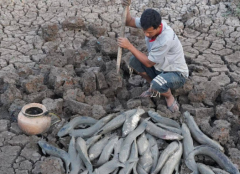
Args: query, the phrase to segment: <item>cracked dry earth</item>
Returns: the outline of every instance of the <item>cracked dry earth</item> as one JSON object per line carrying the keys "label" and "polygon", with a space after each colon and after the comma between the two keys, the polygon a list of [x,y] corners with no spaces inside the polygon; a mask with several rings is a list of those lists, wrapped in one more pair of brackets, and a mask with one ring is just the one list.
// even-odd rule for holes
{"label": "cracked dry earth", "polygon": [[[17,126],[17,116],[21,108],[27,103],[35,102],[42,103],[52,112],[62,116],[63,121],[43,135],[50,143],[66,150],[70,141],[69,137],[59,139],[56,135],[61,126],[74,115],[87,115],[98,119],[112,112],[116,112],[141,106],[146,110],[150,108],[157,109],[161,115],[180,121],[182,120],[181,114],[185,111],[190,111],[201,130],[209,136],[223,145],[227,155],[240,168],[240,84],[240,28],[239,11],[240,5],[238,1],[204,0],[133,0],[131,7],[131,14],[139,17],[145,8],[153,8],[159,11],[164,19],[172,27],[179,37],[183,45],[186,58],[190,71],[190,77],[184,87],[173,92],[180,104],[181,112],[172,114],[167,110],[163,99],[156,98],[150,99],[134,99],[149,86],[135,73],[130,79],[127,64],[130,54],[124,50],[121,76],[116,75],[116,64],[117,50],[116,37],[120,30],[122,9],[120,0],[11,0],[0,0],[0,136],[0,174],[12,174],[49,173],[54,174],[65,173],[62,161],[58,158],[44,156],[37,145],[37,141],[43,136],[28,136],[22,133]],[[141,51],[146,51],[143,35],[141,31],[136,29],[126,28],[126,35],[133,44]],[[181,174],[191,173],[185,167],[181,167]],[[207,162],[212,160],[202,158]]]}

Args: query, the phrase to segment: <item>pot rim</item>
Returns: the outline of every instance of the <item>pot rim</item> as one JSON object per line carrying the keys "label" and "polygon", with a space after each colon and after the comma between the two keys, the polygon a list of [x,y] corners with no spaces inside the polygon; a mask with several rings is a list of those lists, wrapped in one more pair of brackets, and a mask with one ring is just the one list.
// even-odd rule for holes
{"label": "pot rim", "polygon": [[[46,107],[43,105],[39,103],[30,103],[25,105],[24,105],[21,110],[22,114],[28,117],[39,117],[45,115],[43,114],[47,112],[47,111]],[[25,113],[26,110],[30,108],[33,108],[31,107],[36,107],[42,109],[43,112],[39,114],[34,115]]]}

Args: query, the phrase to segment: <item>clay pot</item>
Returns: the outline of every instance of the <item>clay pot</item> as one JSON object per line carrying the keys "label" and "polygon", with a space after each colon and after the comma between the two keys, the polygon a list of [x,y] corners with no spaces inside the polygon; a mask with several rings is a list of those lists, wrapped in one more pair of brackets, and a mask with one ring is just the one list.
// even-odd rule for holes
{"label": "clay pot", "polygon": [[29,104],[28,104],[23,107],[18,115],[18,125],[21,130],[25,133],[29,135],[33,135],[45,133],[48,130],[51,125],[51,118],[52,117],[48,116],[48,112],[45,106],[41,104],[37,103],[31,103]]}

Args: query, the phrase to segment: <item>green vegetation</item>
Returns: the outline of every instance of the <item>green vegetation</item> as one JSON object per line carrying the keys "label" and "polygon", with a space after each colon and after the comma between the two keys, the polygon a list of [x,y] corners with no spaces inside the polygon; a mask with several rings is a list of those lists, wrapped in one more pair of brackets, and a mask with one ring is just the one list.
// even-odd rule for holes
{"label": "green vegetation", "polygon": [[224,13],[222,15],[223,17],[227,17],[231,15],[236,17],[240,17],[240,2],[235,2],[233,1],[229,3],[228,6],[228,10]]}
{"label": "green vegetation", "polygon": [[235,12],[234,12],[237,17],[240,17],[240,1],[237,5],[237,8],[235,10]]}
{"label": "green vegetation", "polygon": [[216,32],[216,36],[219,37],[223,36],[224,35],[223,31],[219,30]]}

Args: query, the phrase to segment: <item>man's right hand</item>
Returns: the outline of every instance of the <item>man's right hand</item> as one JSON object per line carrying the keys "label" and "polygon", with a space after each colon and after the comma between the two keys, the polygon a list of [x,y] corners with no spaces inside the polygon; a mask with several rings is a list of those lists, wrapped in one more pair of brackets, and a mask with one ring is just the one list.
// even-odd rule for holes
{"label": "man's right hand", "polygon": [[122,6],[130,6],[131,2],[131,0],[122,0]]}

